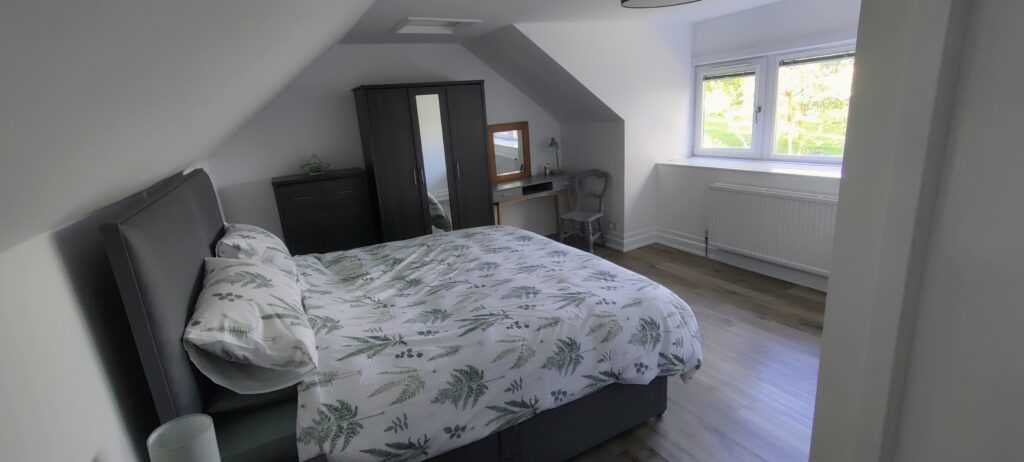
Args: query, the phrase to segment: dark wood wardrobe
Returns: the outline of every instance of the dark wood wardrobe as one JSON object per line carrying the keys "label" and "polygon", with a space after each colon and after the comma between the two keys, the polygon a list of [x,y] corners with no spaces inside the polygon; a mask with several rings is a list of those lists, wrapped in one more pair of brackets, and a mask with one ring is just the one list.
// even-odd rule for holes
{"label": "dark wood wardrobe", "polygon": [[363,85],[354,90],[366,169],[375,206],[378,212],[382,237],[386,241],[400,240],[431,233],[434,228],[430,203],[441,204],[449,216],[452,230],[493,224],[490,179],[486,154],[486,118],[483,81],[448,82],[387,85]]}

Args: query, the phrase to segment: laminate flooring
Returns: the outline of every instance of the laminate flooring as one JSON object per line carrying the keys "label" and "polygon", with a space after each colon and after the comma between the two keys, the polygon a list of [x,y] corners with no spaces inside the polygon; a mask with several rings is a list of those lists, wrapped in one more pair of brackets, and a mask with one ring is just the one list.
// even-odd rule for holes
{"label": "laminate flooring", "polygon": [[626,253],[596,247],[597,254],[619,265],[644,275],[671,289],[691,306],[700,325],[704,358],[702,368],[688,384],[674,377],[669,380],[667,410],[664,415],[616,437],[576,458],[575,462],[622,461],[683,462],[804,461],[808,459],[819,360],[821,328],[824,314],[825,294],[660,245],[651,245]]}

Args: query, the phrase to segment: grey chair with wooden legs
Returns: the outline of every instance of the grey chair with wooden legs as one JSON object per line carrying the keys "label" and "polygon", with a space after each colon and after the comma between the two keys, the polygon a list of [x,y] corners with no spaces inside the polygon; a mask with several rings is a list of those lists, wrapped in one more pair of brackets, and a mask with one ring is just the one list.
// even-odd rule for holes
{"label": "grey chair with wooden legs", "polygon": [[605,242],[605,238],[601,225],[601,219],[603,215],[603,197],[607,188],[608,173],[598,170],[588,170],[577,175],[575,181],[575,206],[573,211],[561,215],[561,225],[560,241],[564,241],[566,237],[575,234],[583,236],[587,241],[588,251],[593,252],[593,242],[599,238],[603,246]]}

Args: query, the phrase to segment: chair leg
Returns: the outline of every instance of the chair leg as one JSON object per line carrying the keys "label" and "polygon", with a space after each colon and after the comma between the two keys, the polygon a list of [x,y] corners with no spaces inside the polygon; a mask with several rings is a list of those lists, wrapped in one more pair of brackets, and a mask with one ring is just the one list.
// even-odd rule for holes
{"label": "chair leg", "polygon": [[593,254],[593,246],[594,238],[593,231],[592,222],[589,221],[585,223],[585,231],[587,239],[588,247],[588,251]]}
{"label": "chair leg", "polygon": [[603,227],[601,223],[600,219],[598,219],[597,222],[598,231],[600,236],[600,242],[602,246],[606,246],[606,236],[604,232],[603,231]]}

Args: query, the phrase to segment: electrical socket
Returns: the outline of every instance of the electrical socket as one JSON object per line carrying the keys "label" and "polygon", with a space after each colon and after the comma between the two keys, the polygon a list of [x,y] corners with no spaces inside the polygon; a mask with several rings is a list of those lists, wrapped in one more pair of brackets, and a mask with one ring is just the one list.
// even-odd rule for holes
{"label": "electrical socket", "polygon": [[608,226],[610,230],[616,230],[618,229],[618,225],[616,222],[612,221],[608,221]]}

